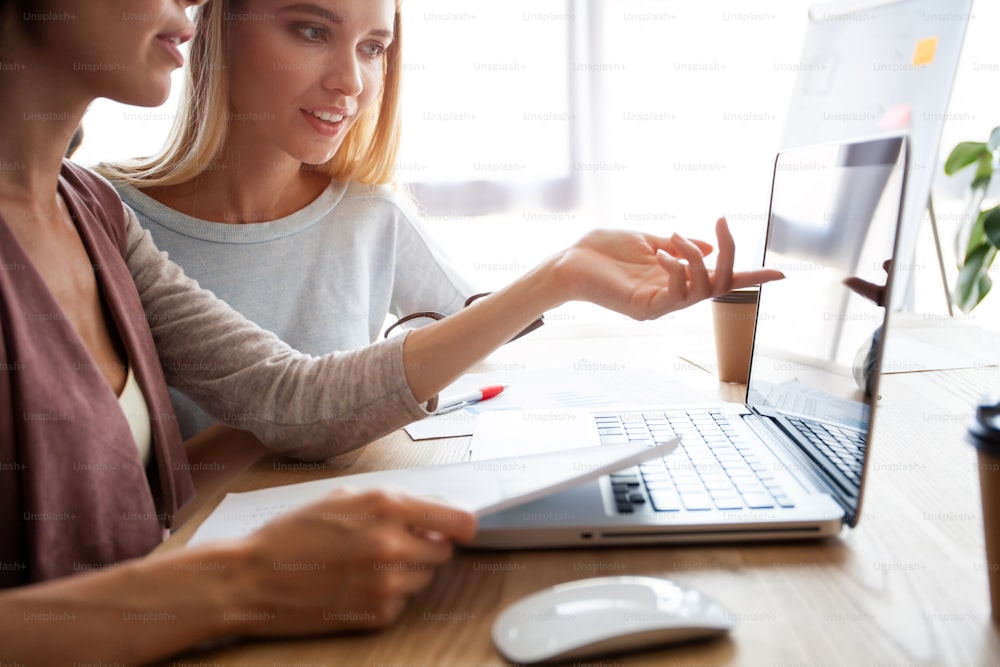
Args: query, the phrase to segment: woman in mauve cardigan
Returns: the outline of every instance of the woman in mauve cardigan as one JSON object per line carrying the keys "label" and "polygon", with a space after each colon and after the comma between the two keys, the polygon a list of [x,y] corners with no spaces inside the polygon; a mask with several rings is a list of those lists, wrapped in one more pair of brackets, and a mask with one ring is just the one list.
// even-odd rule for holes
{"label": "woman in mauve cardigan", "polygon": [[[0,0],[0,327],[0,584],[0,661],[26,664],[151,661],[219,637],[295,635],[381,627],[399,616],[409,597],[426,586],[457,543],[474,535],[475,517],[428,502],[387,493],[338,494],[276,520],[246,539],[145,557],[195,490],[164,387],[175,382],[222,419],[228,413],[265,443],[291,455],[317,459],[356,447],[427,413],[443,387],[551,308],[573,299],[591,301],[639,319],[657,317],[715,294],[780,277],[772,272],[732,273],[733,241],[723,220],[716,227],[720,252],[713,271],[702,263],[711,246],[675,236],[600,231],[555,254],[514,283],[441,322],[360,350],[316,358],[298,354],[197,287],[157,250],[103,181],[62,159],[89,103],[98,97],[155,107],[167,98],[171,72],[183,63],[177,47],[193,33],[183,0]],[[317,20],[355,44],[371,33],[391,39],[399,7],[394,0],[314,0]],[[133,373],[149,416],[143,437],[117,402]],[[280,11],[295,0],[243,0],[239,5],[248,14]],[[282,563],[311,564],[308,573],[276,566]],[[157,621],[154,632],[140,631],[136,620]],[[325,94],[346,99],[353,93],[332,87]],[[150,445],[147,463],[137,449],[143,439]]]}

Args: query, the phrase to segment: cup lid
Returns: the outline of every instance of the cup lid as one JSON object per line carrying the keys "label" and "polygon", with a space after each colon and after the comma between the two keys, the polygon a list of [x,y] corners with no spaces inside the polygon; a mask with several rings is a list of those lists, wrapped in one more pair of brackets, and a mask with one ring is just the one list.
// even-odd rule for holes
{"label": "cup lid", "polygon": [[712,301],[723,303],[744,304],[752,304],[757,303],[759,291],[757,287],[735,290],[711,298]]}
{"label": "cup lid", "polygon": [[992,455],[1000,455],[1000,397],[983,401],[977,406],[975,418],[967,430],[967,440],[980,451]]}

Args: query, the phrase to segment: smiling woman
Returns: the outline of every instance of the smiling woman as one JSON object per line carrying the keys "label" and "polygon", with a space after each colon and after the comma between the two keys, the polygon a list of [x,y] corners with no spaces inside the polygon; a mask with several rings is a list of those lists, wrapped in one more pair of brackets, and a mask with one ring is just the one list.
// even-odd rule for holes
{"label": "smiling woman", "polygon": [[[230,126],[229,145],[244,147],[252,144],[240,135],[249,133],[257,145],[264,142],[283,152],[295,162],[317,165],[327,163],[338,151],[351,130],[379,98],[386,73],[385,55],[393,40],[395,5],[391,0],[355,4],[343,16],[318,5],[302,4],[283,5],[249,0],[247,6],[268,6],[274,8],[274,19],[262,21],[230,21],[228,25],[231,109],[252,109],[264,122]],[[359,130],[359,142],[365,142],[366,133]]]}
{"label": "smiling woman", "polygon": [[[105,2],[101,12],[79,12],[77,2],[18,2],[6,0],[0,6],[19,7],[18,15],[9,14],[10,18],[22,21],[34,37],[51,49],[61,65],[103,88],[106,96],[130,105],[155,106],[165,101],[170,86],[169,73],[184,61],[177,47],[192,36],[194,28],[180,12],[167,22],[159,0]],[[85,51],[78,49],[84,40],[92,41],[95,34],[106,35],[108,41],[100,40]],[[82,58],[70,61],[71,54],[87,54]],[[155,47],[145,38],[151,34]]]}
{"label": "smiling woman", "polygon": [[[399,137],[399,82],[402,40],[399,4],[393,0],[326,0],[311,2],[288,0],[218,0],[200,9],[185,94],[169,143],[157,158],[101,166],[158,244],[193,277],[239,311],[301,351],[316,355],[364,347],[376,340],[387,316],[426,311],[454,314],[476,290],[457,273],[423,232],[407,199],[386,183],[393,180]],[[187,396],[175,389],[172,397],[186,438],[216,423]]]}

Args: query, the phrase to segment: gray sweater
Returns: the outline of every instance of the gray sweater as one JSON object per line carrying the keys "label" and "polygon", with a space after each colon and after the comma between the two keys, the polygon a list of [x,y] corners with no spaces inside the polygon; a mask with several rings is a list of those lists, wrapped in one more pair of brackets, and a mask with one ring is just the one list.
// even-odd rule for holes
{"label": "gray sweater", "polygon": [[127,263],[138,290],[168,384],[182,390],[220,420],[234,427],[250,430],[267,445],[290,456],[311,460],[320,460],[357,447],[427,415],[426,408],[415,400],[405,378],[402,349],[405,336],[398,336],[355,351],[335,352],[318,358],[295,351],[273,334],[253,324],[184,274],[183,270],[155,246],[149,234],[142,229],[133,213],[129,210]]}
{"label": "gray sweater", "polygon": [[[405,199],[385,187],[333,183],[317,199],[296,213],[278,220],[249,224],[226,224],[197,219],[175,211],[125,184],[115,185],[124,201],[135,211],[141,226],[149,231],[157,247],[183,268],[185,273],[249,319],[272,332],[295,349],[312,355],[362,349],[378,339],[387,314],[400,315],[429,310],[450,314],[458,310],[472,290],[420,228]],[[170,393],[185,439],[226,416],[213,418],[196,405],[192,392],[176,385]],[[361,377],[342,383],[342,391],[355,391]]]}

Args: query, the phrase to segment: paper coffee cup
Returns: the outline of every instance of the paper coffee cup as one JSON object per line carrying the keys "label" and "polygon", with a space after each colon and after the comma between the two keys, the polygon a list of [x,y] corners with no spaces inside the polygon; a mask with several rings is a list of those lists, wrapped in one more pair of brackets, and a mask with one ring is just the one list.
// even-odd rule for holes
{"label": "paper coffee cup", "polygon": [[995,623],[1000,623],[1000,400],[993,402],[985,402],[977,407],[975,421],[968,427],[966,439],[978,450],[978,466],[984,530],[986,565],[988,576],[992,616]]}
{"label": "paper coffee cup", "polygon": [[748,380],[757,309],[758,288],[752,288],[732,291],[712,298],[713,326],[714,330],[719,379],[724,382],[746,383]]}

